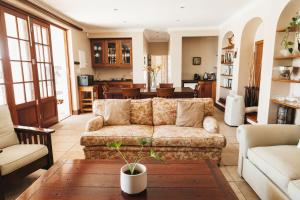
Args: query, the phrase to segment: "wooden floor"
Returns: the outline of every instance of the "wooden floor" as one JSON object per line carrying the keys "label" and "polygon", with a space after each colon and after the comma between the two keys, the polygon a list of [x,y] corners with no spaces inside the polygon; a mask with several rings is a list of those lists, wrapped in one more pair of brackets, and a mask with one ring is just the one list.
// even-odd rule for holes
{"label": "wooden floor", "polygon": [[[238,143],[236,139],[236,128],[229,127],[223,123],[224,113],[216,109],[216,117],[220,124],[220,132],[225,135],[227,141],[227,145],[222,154],[222,163],[220,168],[223,174],[231,187],[240,200],[255,200],[259,199],[257,196],[244,180],[239,177],[237,173],[238,151]],[[70,117],[58,124],[52,127],[57,131],[52,135],[53,142],[53,146],[54,160],[57,161],[63,159],[84,159],[84,155],[82,149],[82,147],[79,142],[80,140],[80,134],[84,129],[86,123],[92,116],[92,114],[83,114],[85,115],[74,116]],[[17,184],[8,186],[11,189],[7,196],[7,199],[11,200],[15,199],[41,175],[45,173],[45,170],[40,170],[30,175]]]}

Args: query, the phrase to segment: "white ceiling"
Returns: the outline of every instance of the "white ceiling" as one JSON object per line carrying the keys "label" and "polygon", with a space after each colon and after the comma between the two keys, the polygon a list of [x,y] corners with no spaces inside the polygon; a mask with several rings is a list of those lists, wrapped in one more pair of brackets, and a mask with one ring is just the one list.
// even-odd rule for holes
{"label": "white ceiling", "polygon": [[159,29],[190,27],[205,27],[218,26],[233,14],[241,9],[254,0],[37,0],[37,2],[41,2],[49,6],[80,23],[87,28],[138,28],[161,28]]}

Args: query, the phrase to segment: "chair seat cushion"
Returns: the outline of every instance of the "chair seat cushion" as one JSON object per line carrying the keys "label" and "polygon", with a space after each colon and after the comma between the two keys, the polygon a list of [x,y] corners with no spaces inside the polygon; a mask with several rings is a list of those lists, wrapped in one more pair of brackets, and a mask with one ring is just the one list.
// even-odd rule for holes
{"label": "chair seat cushion", "polygon": [[250,148],[247,153],[248,159],[279,187],[285,192],[287,193],[288,185],[291,180],[295,180],[300,179],[300,149],[297,148],[296,145],[277,145],[279,146],[258,147]]}
{"label": "chair seat cushion", "polygon": [[153,134],[153,126],[143,125],[120,125],[118,126],[105,126],[102,128],[96,131],[83,133],[81,139],[81,145],[86,146],[98,146],[96,145],[106,146],[107,143],[117,141],[121,141],[123,145],[127,145],[132,146],[139,145],[139,140],[144,138],[148,138],[150,140]]}
{"label": "chair seat cushion", "polygon": [[1,175],[3,176],[8,174],[31,163],[39,159],[48,154],[48,149],[45,145],[33,144],[18,144],[20,145],[15,145],[5,148],[4,148],[2,153],[0,153],[0,163]]}
{"label": "chair seat cushion", "polygon": [[296,181],[291,181],[288,185],[288,193],[289,197],[293,200],[296,200],[300,198],[300,180],[294,180]]}
{"label": "chair seat cushion", "polygon": [[220,134],[215,134],[209,133],[202,128],[186,127],[180,127],[173,125],[164,125],[162,126],[155,126],[153,135],[152,146],[169,147],[175,146],[178,147],[207,147],[222,148],[226,145],[226,141],[224,136]]}

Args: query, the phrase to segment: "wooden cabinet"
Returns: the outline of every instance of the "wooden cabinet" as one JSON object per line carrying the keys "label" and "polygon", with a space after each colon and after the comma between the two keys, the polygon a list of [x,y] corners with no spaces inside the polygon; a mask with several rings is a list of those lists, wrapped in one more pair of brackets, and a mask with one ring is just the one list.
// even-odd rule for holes
{"label": "wooden cabinet", "polygon": [[130,88],[132,85],[132,81],[96,81],[94,84],[98,86],[98,90],[99,96],[100,99],[104,98],[103,91],[102,85],[103,87],[103,85],[107,85],[111,88]]}
{"label": "wooden cabinet", "polygon": [[200,81],[198,82],[197,91],[197,97],[200,98],[213,98],[215,101],[216,95],[216,81]]}
{"label": "wooden cabinet", "polygon": [[86,112],[92,112],[92,105],[94,100],[99,98],[98,91],[98,86],[96,85],[92,86],[80,86],[79,89],[79,99],[80,111],[81,113]]}
{"label": "wooden cabinet", "polygon": [[92,66],[95,67],[120,67],[131,68],[132,66],[132,39],[91,39],[91,46]]}

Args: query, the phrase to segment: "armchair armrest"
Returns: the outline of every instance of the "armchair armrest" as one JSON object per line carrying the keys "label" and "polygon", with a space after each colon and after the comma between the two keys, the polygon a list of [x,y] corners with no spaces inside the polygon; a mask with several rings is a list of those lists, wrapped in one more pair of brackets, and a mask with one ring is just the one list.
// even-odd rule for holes
{"label": "armchair armrest", "polygon": [[95,131],[96,131],[102,128],[104,124],[104,121],[103,116],[98,116],[92,119],[87,122],[85,130],[88,132]]}
{"label": "armchair armrest", "polygon": [[20,132],[24,133],[39,134],[50,134],[55,132],[55,130],[51,129],[39,128],[33,127],[23,126],[15,125],[14,128],[17,133]]}
{"label": "armchair armrest", "polygon": [[207,132],[212,133],[219,133],[219,126],[218,122],[214,117],[210,116],[206,116],[203,121],[203,127]]}

